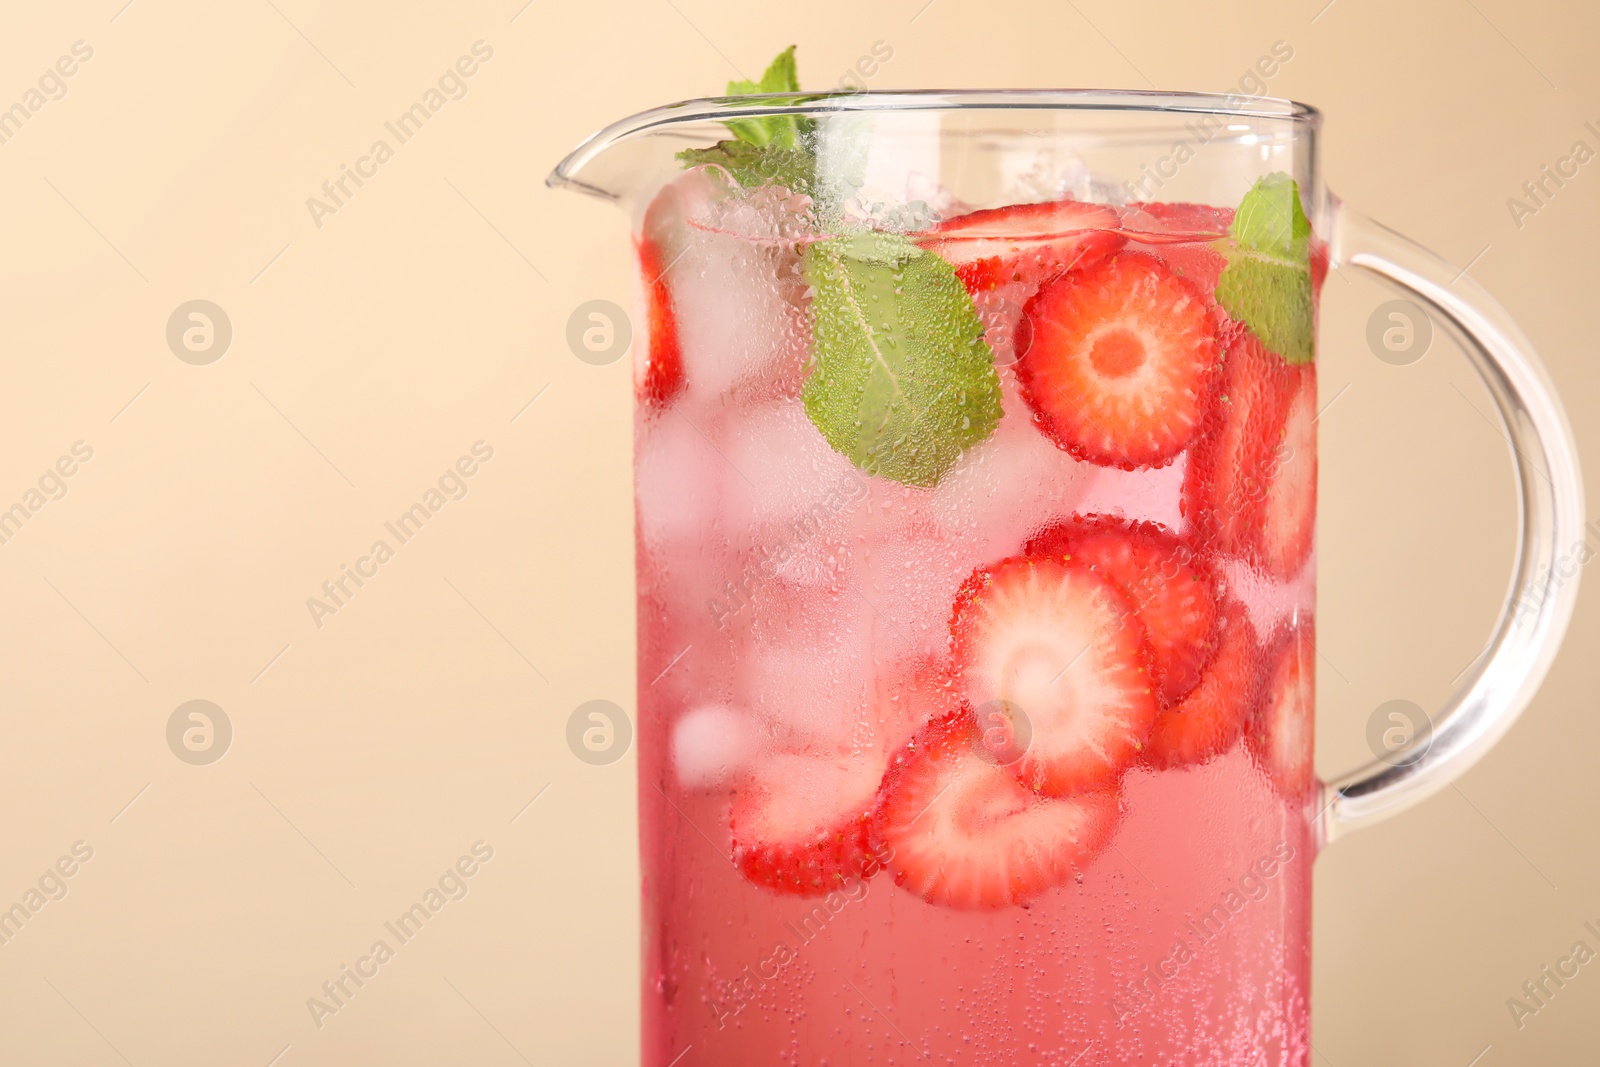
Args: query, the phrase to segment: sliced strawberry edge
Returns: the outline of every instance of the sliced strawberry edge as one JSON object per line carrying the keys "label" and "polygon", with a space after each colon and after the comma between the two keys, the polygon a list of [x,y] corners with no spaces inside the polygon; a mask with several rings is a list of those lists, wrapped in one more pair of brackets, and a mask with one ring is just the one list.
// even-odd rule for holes
{"label": "sliced strawberry edge", "polygon": [[1227,601],[1221,611],[1214,653],[1197,685],[1178,703],[1158,713],[1144,753],[1147,764],[1155,768],[1166,769],[1206,763],[1234,747],[1255,708],[1260,675],[1260,650],[1246,609],[1236,601]]}
{"label": "sliced strawberry edge", "polygon": [[1152,245],[1183,242],[1200,242],[1221,239],[1229,234],[1234,214],[1234,209],[1189,202],[1131,202],[1122,206],[1119,222],[1120,229],[1129,239]]}
{"label": "sliced strawberry edge", "polygon": [[661,247],[646,235],[636,241],[647,312],[647,349],[644,359],[637,364],[636,391],[641,400],[649,406],[660,408],[668,405],[686,386],[686,378],[669,285],[664,274],[670,264],[664,263]]}
{"label": "sliced strawberry edge", "polygon": [[947,219],[913,237],[917,244],[949,261],[971,294],[988,292],[1015,280],[1036,285],[1060,273],[1093,263],[1121,247],[1126,239],[1115,231],[1117,217],[1113,208],[1084,201],[1065,200],[977,210]]}
{"label": "sliced strawberry edge", "polygon": [[[858,765],[844,772],[840,761],[820,755],[782,754],[772,759],[790,773],[764,783],[754,774],[736,792],[730,818],[733,841],[732,858],[737,867],[750,882],[793,895],[810,896],[825,894],[856,879],[870,878],[882,866],[872,853],[871,826],[886,759],[854,756]],[[786,786],[793,786],[793,772],[804,772],[806,761],[813,761],[824,774],[828,763],[840,768],[844,780],[858,779],[863,787],[833,795],[821,806],[809,794],[804,798],[786,794]]]}
{"label": "sliced strawberry edge", "polygon": [[970,294],[978,294],[994,290],[1011,282],[1040,284],[1069,271],[1088,267],[1120,249],[1126,243],[1122,235],[1109,231],[1088,231],[1051,239],[1010,246],[997,250],[990,246],[965,248],[959,245],[978,245],[979,241],[931,243],[925,247],[951,262]]}
{"label": "sliced strawberry edge", "polygon": [[1330,267],[1330,259],[1328,249],[1324,243],[1313,239],[1309,249],[1309,267],[1313,289],[1313,304],[1314,310],[1318,303],[1321,291]]}
{"label": "sliced strawberry edge", "polygon": [[1158,706],[1150,676],[1150,653],[1144,628],[1127,597],[1114,584],[1079,561],[1018,555],[975,571],[958,591],[951,619],[951,655],[960,695],[976,708],[999,698],[1019,706],[1030,722],[1031,741],[1025,753],[1010,767],[1019,780],[1038,794],[1060,797],[1112,788],[1139,755]]}
{"label": "sliced strawberry edge", "polygon": [[1186,470],[1181,506],[1199,544],[1222,554],[1247,555],[1251,529],[1258,527],[1262,473],[1270,468],[1272,425],[1281,424],[1281,402],[1270,382],[1269,354],[1252,333],[1240,328],[1234,330],[1224,352],[1220,378],[1201,431],[1191,448]]}
{"label": "sliced strawberry edge", "polygon": [[979,754],[977,736],[970,710],[963,709],[930,723],[894,759],[885,777],[879,808],[873,824],[874,855],[884,857],[897,885],[932,904],[963,909],[996,908],[1021,904],[1078,876],[1112,838],[1121,809],[1117,793],[1104,791],[1067,799],[1043,799],[1020,785],[1012,775]]}
{"label": "sliced strawberry edge", "polygon": [[1290,368],[1286,373],[1291,394],[1285,406],[1278,453],[1279,460],[1272,479],[1265,487],[1261,504],[1259,531],[1253,541],[1251,556],[1254,562],[1282,580],[1294,577],[1309,556],[1313,547],[1317,490],[1316,428],[1317,402],[1315,371],[1308,365]]}
{"label": "sliced strawberry edge", "polygon": [[1267,657],[1262,689],[1247,734],[1248,747],[1259,766],[1286,800],[1303,804],[1314,786],[1314,699],[1315,671],[1314,622],[1308,618],[1292,625],[1275,640]]}
{"label": "sliced strawberry edge", "polygon": [[[1030,556],[1075,555],[1112,581],[1129,600],[1145,629],[1152,656],[1151,674],[1164,707],[1181,699],[1200,681],[1215,646],[1220,595],[1217,578],[1209,563],[1193,545],[1158,522],[1129,520],[1119,515],[1083,514],[1044,527],[1025,543],[1023,553]],[[1119,561],[1109,555],[1107,550],[1125,545],[1130,557]],[[1175,615],[1187,606],[1198,615],[1187,619]],[[1192,594],[1187,604],[1181,593]]]}
{"label": "sliced strawberry edge", "polygon": [[1220,381],[1202,430],[1191,449],[1181,501],[1182,512],[1193,526],[1195,540],[1209,550],[1245,558],[1251,565],[1284,579],[1294,576],[1309,554],[1314,536],[1315,504],[1315,367],[1311,364],[1291,365],[1265,347],[1254,334],[1241,327],[1234,331],[1223,359]]}
{"label": "sliced strawberry edge", "polygon": [[1058,200],[1027,204],[1017,204],[977,210],[946,219],[924,231],[919,237],[939,237],[946,240],[967,240],[990,239],[1004,241],[1024,241],[1047,240],[1085,231],[1114,229],[1119,221],[1117,213],[1109,206],[1086,201]]}

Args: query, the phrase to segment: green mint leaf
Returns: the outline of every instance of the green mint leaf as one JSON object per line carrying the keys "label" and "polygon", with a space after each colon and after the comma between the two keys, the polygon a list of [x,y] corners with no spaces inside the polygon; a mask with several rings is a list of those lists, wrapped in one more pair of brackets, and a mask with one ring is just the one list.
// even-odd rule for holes
{"label": "green mint leaf", "polygon": [[[710,148],[679,151],[675,157],[686,166],[710,164],[724,167],[745,190],[773,184],[787,187],[791,192],[812,194],[816,174],[815,155],[812,144],[815,123],[805,116],[777,115],[723,121],[736,138],[719,142]],[[793,45],[773,59],[759,82],[736,80],[728,82],[727,96],[800,91]]]}
{"label": "green mint leaf", "polygon": [[709,148],[682,150],[675,157],[686,166],[709,164],[723,167],[743,189],[751,190],[770,184],[782,185],[794,193],[811,194],[815,176],[815,157],[806,149],[787,149],[775,145],[757,146],[738,140],[725,140]]}
{"label": "green mint leaf", "polygon": [[760,83],[761,91],[767,93],[790,92],[800,92],[800,87],[795,56],[796,46],[792,45],[773,59],[764,73]]}
{"label": "green mint leaf", "polygon": [[1262,253],[1285,259],[1307,260],[1311,226],[1302,206],[1296,181],[1279,171],[1260,179],[1245,196],[1238,209],[1230,232],[1237,243]]}
{"label": "green mint leaf", "polygon": [[807,415],[831,446],[867,473],[918,486],[934,486],[967,448],[987,438],[1002,416],[1001,389],[990,349],[968,293],[947,262],[898,235],[869,232],[824,239],[804,252],[804,271],[813,291],[814,365],[801,393]]}
{"label": "green mint leaf", "polygon": [[1314,359],[1314,324],[1309,252],[1311,225],[1303,210],[1296,182],[1286,174],[1276,173],[1260,179],[1242,199],[1223,250],[1228,262],[1217,281],[1216,299],[1232,317],[1242,322],[1269,348],[1290,363],[1306,363]]}
{"label": "green mint leaf", "polygon": [[[724,121],[726,125],[738,140],[757,146],[773,145],[785,149],[798,149],[804,147],[805,135],[809,133],[813,123],[803,116],[782,115]],[[800,91],[795,54],[795,46],[791,45],[771,62],[759,82],[733,80],[728,83],[726,96],[795,92]]]}

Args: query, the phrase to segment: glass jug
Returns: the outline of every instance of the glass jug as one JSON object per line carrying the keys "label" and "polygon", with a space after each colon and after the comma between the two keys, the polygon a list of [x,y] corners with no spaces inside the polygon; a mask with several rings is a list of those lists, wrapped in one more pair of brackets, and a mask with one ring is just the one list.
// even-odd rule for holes
{"label": "glass jug", "polygon": [[[1571,614],[1577,583],[1549,581],[1559,555],[1582,537],[1581,483],[1569,427],[1529,344],[1499,306],[1461,271],[1340,204],[1319,177],[1319,112],[1284,100],[1143,92],[1002,91],[783,94],[685,102],[626,118],[582,144],[548,182],[609,199],[631,212],[639,282],[635,335],[639,792],[643,886],[643,1062],[654,1067],[768,1063],[1307,1064],[1311,861],[1329,839],[1421,800],[1464,771],[1504,734],[1543,679]],[[1366,270],[1397,286],[1456,337],[1490,387],[1512,445],[1522,516],[1511,593],[1484,654],[1414,745],[1332,784],[1312,773],[1316,461],[1316,297],[1329,268]]]}

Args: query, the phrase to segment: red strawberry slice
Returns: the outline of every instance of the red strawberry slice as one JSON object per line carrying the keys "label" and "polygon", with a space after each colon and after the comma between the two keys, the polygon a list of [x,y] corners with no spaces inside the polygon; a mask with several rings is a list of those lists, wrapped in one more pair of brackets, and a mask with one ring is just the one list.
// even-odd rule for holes
{"label": "red strawberry slice", "polygon": [[651,203],[642,222],[640,236],[636,243],[646,310],[648,347],[644,359],[635,361],[635,395],[647,406],[664,407],[685,387],[685,374],[670,286],[666,276],[688,241],[688,225],[684,191],[674,184],[664,188]]}
{"label": "red strawberry slice", "polygon": [[944,221],[914,238],[922,248],[935,252],[951,263],[971,293],[978,294],[1018,280],[1036,285],[1060,273],[1095,262],[1119,248],[1126,240],[1114,231],[1119,219],[1115,211],[1107,206],[1071,200],[1015,205],[976,211]]}
{"label": "red strawberry slice", "polygon": [[1128,598],[1145,629],[1152,655],[1151,674],[1164,707],[1174,703],[1196,686],[1211,654],[1217,615],[1216,578],[1191,546],[1155,522],[1130,522],[1115,516],[1096,515],[1048,526],[1025,545],[1023,553],[1033,556],[1067,556],[1084,563],[1111,582]]}
{"label": "red strawberry slice", "polygon": [[1225,356],[1222,381],[1204,431],[1191,453],[1185,478],[1183,510],[1202,542],[1220,552],[1239,555],[1280,578],[1292,578],[1308,557],[1313,543],[1316,493],[1315,421],[1316,389],[1314,365],[1290,365],[1268,350],[1251,334],[1240,330]]}
{"label": "red strawberry slice", "polygon": [[1260,666],[1260,654],[1246,608],[1232,600],[1225,605],[1217,631],[1216,651],[1197,686],[1180,702],[1158,713],[1146,747],[1146,763],[1159,769],[1204,763],[1229,750],[1238,739],[1254,704]]}
{"label": "red strawberry slice", "polygon": [[933,722],[897,756],[885,777],[881,804],[874,822],[874,838],[898,885],[934,904],[957,908],[996,908],[1022,903],[1077,876],[1113,836],[1120,806],[1116,792],[1102,791],[1065,799],[1047,799],[1034,794],[981,752],[970,712],[965,709]]}
{"label": "red strawberry slice", "polygon": [[1244,554],[1253,542],[1251,530],[1256,527],[1263,484],[1276,463],[1276,437],[1283,423],[1284,403],[1277,370],[1282,361],[1268,353],[1254,336],[1239,330],[1224,357],[1222,377],[1205,430],[1190,453],[1185,474],[1183,513],[1206,545],[1222,552]]}
{"label": "red strawberry slice", "polygon": [[1317,481],[1315,420],[1317,416],[1316,377],[1313,367],[1308,364],[1294,369],[1291,398],[1287,407],[1279,452],[1281,459],[1274,476],[1265,486],[1258,545],[1253,558],[1273,574],[1286,579],[1294,576],[1310,555],[1314,539]]}
{"label": "red strawberry slice", "polygon": [[665,407],[683,388],[686,380],[669,287],[664,274],[671,264],[664,261],[661,247],[647,237],[642,237],[636,242],[645,297],[648,331],[648,346],[645,358],[636,363],[636,392],[641,401],[650,407]]}
{"label": "red strawberry slice", "polygon": [[1222,272],[1228,263],[1215,244],[1202,241],[1188,243],[1178,242],[1156,245],[1142,245],[1133,246],[1158,258],[1176,275],[1191,283],[1205,298],[1210,312],[1219,332],[1230,323],[1227,312],[1216,303],[1213,295]]}
{"label": "red strawberry slice", "polygon": [[1217,352],[1215,327],[1203,294],[1151,255],[1125,252],[1086,269],[1072,272],[1044,285],[1026,307],[1019,338],[1017,371],[1038,424],[1059,446],[1081,460],[1129,469],[1168,464],[1195,436],[1212,389]]}
{"label": "red strawberry slice", "polygon": [[1064,559],[1017,557],[975,572],[957,594],[952,622],[952,660],[957,680],[957,695],[974,707],[1021,708],[1032,736],[1027,752],[1008,767],[1029,789],[1050,796],[1068,796],[1112,787],[1140,752],[1157,710],[1143,628],[1126,596],[1086,564]]}
{"label": "red strawberry slice", "polygon": [[1150,244],[1215,240],[1229,235],[1234,213],[1233,209],[1186,202],[1133,202],[1123,206],[1120,219],[1120,229],[1129,239]]}
{"label": "red strawberry slice", "polygon": [[822,895],[853,879],[870,877],[880,866],[871,851],[870,822],[887,760],[883,754],[837,757],[808,753],[773,755],[764,760],[735,796],[731,817],[734,862],[747,879],[759,885],[797,895]]}
{"label": "red strawberry slice", "polygon": [[[860,703],[825,738],[812,738],[808,750],[776,753],[761,759],[735,797],[732,811],[733,859],[746,877],[757,884],[800,895],[823,894],[852,879],[870,877],[880,865],[869,850],[868,825],[888,758],[931,719],[948,715],[952,707],[948,669],[941,659],[914,657],[877,671],[870,686],[862,690]],[[814,698],[814,693],[787,693],[788,701]]]}
{"label": "red strawberry slice", "polygon": [[1132,203],[1123,208],[1122,230],[1140,249],[1156,256],[1175,273],[1189,281],[1207,298],[1215,320],[1219,325],[1227,322],[1228,316],[1211,298],[1226,261],[1216,242],[1229,234],[1234,209],[1187,203]]}
{"label": "red strawberry slice", "polygon": [[1257,763],[1270,778],[1277,789],[1289,801],[1304,802],[1315,781],[1313,760],[1315,676],[1314,624],[1310,618],[1303,618],[1284,635],[1270,654],[1259,707],[1247,735],[1248,746]]}
{"label": "red strawberry slice", "polygon": [[1309,248],[1310,272],[1313,289],[1313,305],[1316,306],[1330,266],[1327,246],[1314,240]]}

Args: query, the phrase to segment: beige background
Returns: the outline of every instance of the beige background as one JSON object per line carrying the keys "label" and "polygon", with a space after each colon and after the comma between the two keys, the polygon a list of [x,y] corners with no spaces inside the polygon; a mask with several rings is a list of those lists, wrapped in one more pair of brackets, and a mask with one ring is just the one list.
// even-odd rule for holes
{"label": "beige background", "polygon": [[[1544,354],[1600,485],[1600,375],[1593,353],[1600,172],[1596,163],[1517,229],[1504,202],[1600,118],[1599,16],[1591,4],[1489,0],[1075,4],[816,0],[801,7],[689,0],[332,4],[311,0],[101,0],[8,7],[0,36],[0,107],[17,100],[79,39],[95,54],[0,152],[0,195],[10,207],[0,248],[0,507],[9,506],[79,439],[95,454],[1,551],[0,902],[13,902],[80,839],[94,856],[0,954],[0,1061],[9,1064],[627,1064],[637,1047],[632,758],[598,769],[578,762],[562,740],[569,711],[592,697],[632,706],[628,367],[583,365],[563,343],[568,313],[589,298],[630,298],[622,216],[541,184],[558,156],[600,125],[654,103],[706,93],[796,41],[807,86],[830,86],[880,39],[894,49],[872,87],[1097,85],[1225,90],[1280,38],[1296,52],[1270,88],[1327,110],[1326,174],[1341,195],[1463,264],[1506,303]],[[1600,1030],[1600,964],[1588,967],[1519,1032],[1504,1003],[1600,919],[1600,862],[1596,856],[1600,585],[1591,574],[1563,655],[1529,715],[1459,789],[1330,850],[1317,868],[1314,1028],[1318,1065],[1592,1064]],[[1408,369],[1379,364],[1362,341],[1367,315],[1388,294],[1363,281],[1329,282],[1322,367],[1327,410],[1322,432],[1321,770],[1332,774],[1364,758],[1366,717],[1387,698],[1436,701],[1476,651],[1502,598],[1513,533],[1508,459],[1469,369],[1444,343]],[[306,1003],[477,840],[495,849],[469,887],[319,1030]],[[468,488],[318,629],[304,604],[480,439],[495,450]],[[319,229],[304,205],[478,39],[495,53],[454,100]],[[236,734],[222,761],[199,768],[176,760],[163,733],[175,706],[198,697],[223,706]],[[168,315],[195,297],[221,304],[235,327],[231,349],[209,367],[180,363],[163,338]]]}

